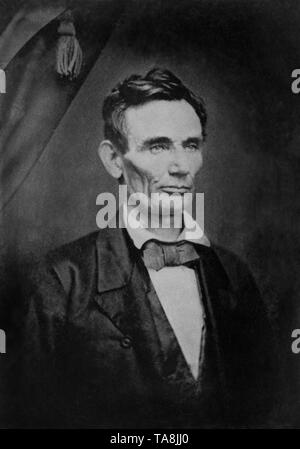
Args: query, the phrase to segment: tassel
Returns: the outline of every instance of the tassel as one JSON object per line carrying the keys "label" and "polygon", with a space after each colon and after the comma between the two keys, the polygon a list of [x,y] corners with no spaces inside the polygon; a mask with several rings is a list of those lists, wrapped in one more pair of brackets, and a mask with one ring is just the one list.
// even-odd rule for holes
{"label": "tassel", "polygon": [[76,32],[73,21],[72,13],[68,10],[61,16],[61,20],[57,31],[60,36],[58,40],[57,48],[56,53],[56,67],[58,74],[71,80],[77,78],[80,72],[83,57],[81,48],[79,43],[76,37]]}

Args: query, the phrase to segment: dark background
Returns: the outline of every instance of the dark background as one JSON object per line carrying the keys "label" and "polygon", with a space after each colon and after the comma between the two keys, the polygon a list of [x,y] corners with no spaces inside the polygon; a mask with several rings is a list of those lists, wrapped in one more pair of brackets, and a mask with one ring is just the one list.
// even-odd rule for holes
{"label": "dark background", "polygon": [[[204,98],[208,113],[207,145],[197,187],[199,192],[205,192],[205,232],[212,241],[233,251],[246,261],[253,273],[262,294],[276,335],[283,374],[281,389],[283,396],[282,408],[285,416],[277,425],[298,427],[300,422],[299,356],[291,353],[291,333],[294,328],[300,328],[299,299],[300,238],[299,189],[300,97],[291,92],[291,71],[300,67],[300,3],[293,1],[237,0],[89,1],[26,2],[27,11],[52,7],[73,10],[78,39],[83,49],[85,64],[77,81],[62,81],[55,71],[55,48],[57,37],[58,14],[29,39],[5,67],[7,78],[7,94],[0,97],[1,230],[0,257],[0,327],[7,332],[7,355],[0,355],[2,395],[7,399],[0,422],[0,426],[14,426],[12,410],[13,382],[7,390],[7,364],[11,369],[17,356],[17,337],[21,320],[22,288],[28,266],[50,249],[96,229],[96,196],[103,191],[116,191],[116,186],[103,169],[97,155],[97,147],[102,137],[101,105],[106,93],[120,80],[133,73],[144,73],[154,66],[162,66],[171,70]],[[5,2],[0,2],[0,33],[4,31],[24,2]]]}

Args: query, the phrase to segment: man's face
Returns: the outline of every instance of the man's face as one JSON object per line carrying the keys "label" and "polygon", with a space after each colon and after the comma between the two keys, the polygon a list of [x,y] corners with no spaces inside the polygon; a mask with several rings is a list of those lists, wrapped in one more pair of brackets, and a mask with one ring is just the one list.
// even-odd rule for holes
{"label": "man's face", "polygon": [[185,193],[193,192],[195,176],[202,165],[202,155],[203,137],[201,124],[198,116],[190,104],[184,100],[168,101],[156,100],[141,106],[129,108],[125,113],[125,118],[128,146],[128,151],[122,156],[124,180],[128,187],[129,194],[138,192],[145,194],[150,198],[152,193],[159,193],[167,199],[173,194],[181,196]]}

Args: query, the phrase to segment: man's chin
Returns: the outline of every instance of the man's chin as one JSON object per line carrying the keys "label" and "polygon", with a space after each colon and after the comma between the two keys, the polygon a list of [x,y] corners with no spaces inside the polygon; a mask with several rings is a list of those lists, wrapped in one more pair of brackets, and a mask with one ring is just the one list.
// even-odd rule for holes
{"label": "man's chin", "polygon": [[143,216],[149,216],[160,217],[168,218],[172,219],[176,217],[181,217],[185,209],[189,207],[192,202],[192,192],[174,192],[159,191],[148,194],[135,192],[131,197],[129,194],[129,200],[128,205],[132,207],[137,207]]}

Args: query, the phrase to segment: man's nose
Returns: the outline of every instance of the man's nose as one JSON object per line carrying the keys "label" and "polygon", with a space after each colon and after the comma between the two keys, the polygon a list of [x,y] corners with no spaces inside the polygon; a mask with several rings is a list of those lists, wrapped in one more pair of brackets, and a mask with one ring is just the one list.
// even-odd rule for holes
{"label": "man's nose", "polygon": [[177,148],[172,151],[172,155],[171,160],[169,166],[169,173],[172,175],[178,175],[183,176],[188,174],[189,173],[189,169],[188,158],[186,152],[183,148]]}

